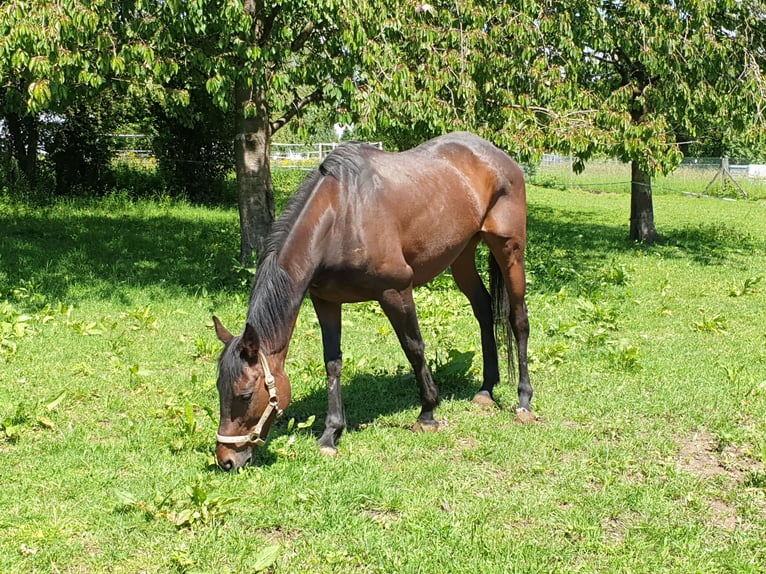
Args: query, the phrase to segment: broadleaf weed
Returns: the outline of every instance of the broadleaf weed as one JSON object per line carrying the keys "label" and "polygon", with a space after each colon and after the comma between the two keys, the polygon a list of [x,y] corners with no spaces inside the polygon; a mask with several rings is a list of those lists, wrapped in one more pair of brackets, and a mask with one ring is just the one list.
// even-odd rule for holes
{"label": "broadleaf weed", "polygon": [[691,326],[692,330],[704,333],[724,334],[728,334],[726,319],[719,314],[712,314],[708,311],[704,309],[699,309],[702,316],[700,320],[692,321]]}
{"label": "broadleaf weed", "polygon": [[760,293],[758,286],[763,279],[763,276],[751,276],[753,277],[746,278],[742,284],[736,284],[729,290],[729,296],[734,297],[739,297],[747,295],[751,295]]}

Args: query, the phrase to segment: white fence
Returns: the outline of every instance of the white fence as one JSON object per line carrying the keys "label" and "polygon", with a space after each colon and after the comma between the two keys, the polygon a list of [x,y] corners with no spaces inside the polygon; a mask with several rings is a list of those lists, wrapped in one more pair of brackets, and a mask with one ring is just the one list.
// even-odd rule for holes
{"label": "white fence", "polygon": [[[332,142],[333,143],[297,144],[272,143],[270,158],[272,166],[299,169],[312,169],[318,165],[332,150],[339,146],[343,142]],[[368,144],[383,150],[382,142],[368,142]]]}
{"label": "white fence", "polygon": [[[325,142],[327,143],[302,144],[272,143],[270,157],[272,166],[296,169],[313,169],[334,149],[343,142]],[[149,137],[141,134],[112,134],[108,136],[120,142],[119,148],[116,152],[116,159],[124,159],[129,157],[152,158],[154,152],[150,149],[145,149],[151,142]],[[367,142],[373,146],[383,150],[382,142]]]}

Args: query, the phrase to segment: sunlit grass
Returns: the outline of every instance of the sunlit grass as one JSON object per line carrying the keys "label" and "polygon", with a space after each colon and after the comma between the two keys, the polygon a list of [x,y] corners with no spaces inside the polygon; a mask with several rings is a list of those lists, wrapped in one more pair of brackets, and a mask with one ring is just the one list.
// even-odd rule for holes
{"label": "sunlit grass", "polygon": [[[682,164],[668,174],[659,174],[652,178],[653,193],[658,195],[669,194],[688,194],[697,195],[704,194],[715,197],[761,201],[766,199],[766,178],[750,175],[746,167],[742,168],[733,167],[723,179],[720,159],[710,158],[697,164]],[[630,193],[631,171],[630,164],[620,162],[616,160],[594,160],[586,163],[583,171],[576,174],[566,157],[554,163],[544,163],[531,169],[530,174],[531,181],[540,185],[555,186],[562,188],[577,188],[605,193]]]}
{"label": "sunlit grass", "polygon": [[523,426],[514,422],[515,387],[505,382],[497,389],[501,409],[484,412],[469,404],[480,380],[481,361],[477,327],[466,302],[446,278],[418,291],[417,301],[429,359],[444,399],[437,414],[449,422],[443,433],[421,435],[409,431],[419,410],[414,379],[389,325],[375,304],[350,305],[344,311],[344,396],[349,424],[336,459],[322,458],[314,444],[327,407],[319,332],[308,302],[300,314],[287,365],[294,387],[294,402],[251,467],[236,475],[215,469],[212,449],[217,422],[215,363],[219,347],[210,318],[214,312],[235,331],[243,326],[251,277],[237,265],[237,215],[233,209],[211,209],[160,199],[138,202],[117,194],[102,201],[62,202],[45,207],[0,202],[0,543],[1,572],[476,572],[612,572],[759,572],[766,569],[766,493],[763,480],[766,455],[766,284],[766,232],[762,205],[660,194],[654,202],[661,243],[650,248],[627,242],[629,196],[533,188],[529,189],[528,301],[532,331],[530,356],[538,424]]}

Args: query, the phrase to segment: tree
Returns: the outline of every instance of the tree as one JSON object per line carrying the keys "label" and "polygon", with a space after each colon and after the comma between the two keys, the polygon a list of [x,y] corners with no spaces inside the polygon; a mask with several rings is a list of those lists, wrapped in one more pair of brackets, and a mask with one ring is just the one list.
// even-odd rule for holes
{"label": "tree", "polygon": [[601,109],[594,117],[594,124],[605,134],[604,147],[608,154],[630,162],[632,175],[630,239],[651,242],[657,237],[653,213],[651,179],[653,174],[666,172],[675,167],[681,159],[678,134],[693,139],[705,133],[710,126],[730,125],[739,133],[758,129],[754,113],[761,105],[764,86],[762,71],[752,52],[759,49],[755,41],[751,11],[758,2],[682,1],[648,2],[634,0],[626,2],[616,0],[582,5],[574,28],[576,45],[585,46],[579,88],[593,91]]}
{"label": "tree", "polygon": [[370,134],[404,148],[446,131],[469,128],[526,161],[547,150],[573,154],[579,164],[596,154],[606,154],[633,163],[631,238],[649,241],[656,237],[651,199],[651,175],[671,169],[680,159],[679,137],[692,138],[723,124],[746,142],[759,140],[764,130],[764,0],[575,0],[566,3],[541,0],[510,4],[476,0],[438,0],[434,4],[396,0],[276,0],[94,0],[86,5],[80,0],[7,0],[0,4],[0,102],[20,165],[33,174],[39,135],[37,116],[43,110],[59,111],[98,95],[104,86],[159,103],[169,115],[195,114],[206,106],[187,107],[194,94],[195,102],[205,98],[232,116],[242,238],[239,258],[246,264],[261,249],[274,215],[269,156],[272,136],[315,103],[343,110],[338,119],[357,121],[360,135]]}
{"label": "tree", "polygon": [[[251,262],[254,253],[260,251],[274,216],[269,156],[272,135],[314,103],[336,104],[353,90],[359,50],[365,41],[361,20],[379,16],[367,3],[342,0],[265,2],[261,0],[97,0],[86,5],[80,0],[62,0],[58,2],[10,0],[0,4],[0,76],[2,111],[19,146],[18,160],[28,157],[32,172],[37,146],[37,115],[42,111],[62,111],[72,102],[96,96],[107,83],[131,96],[151,99],[163,106],[165,113],[178,118],[195,110],[187,108],[193,92],[198,102],[204,93],[219,109],[233,113],[234,132],[231,136],[235,153],[242,238],[240,256],[243,263]],[[26,137],[16,127],[28,122]]]}
{"label": "tree", "polygon": [[382,132],[404,146],[453,128],[472,129],[526,161],[545,149],[574,155],[577,167],[595,154],[605,154],[632,163],[630,239],[652,242],[657,236],[653,216],[651,176],[674,168],[681,159],[678,134],[695,138],[711,125],[723,123],[755,140],[763,134],[764,58],[764,7],[761,0],[715,1],[576,0],[572,2],[537,1],[512,4],[470,0],[416,4],[384,21],[368,46],[366,63],[381,62],[378,67],[367,65],[355,104],[368,129]]}
{"label": "tree", "polygon": [[[174,71],[173,62],[154,57],[154,52],[141,36],[143,20],[135,17],[140,11],[135,2],[114,0],[61,0],[53,3],[43,0],[6,0],[0,4],[0,116],[7,122],[15,158],[30,182],[36,178],[38,149],[40,144],[40,117],[43,112],[65,115],[93,106],[105,89],[132,96],[149,96],[160,102],[185,101],[185,92],[162,87]],[[81,134],[88,130],[89,115],[80,116],[75,130]]]}
{"label": "tree", "polygon": [[274,207],[269,158],[271,139],[276,132],[310,106],[321,102],[332,105],[352,90],[358,50],[365,38],[360,23],[366,4],[345,0],[265,2],[261,0],[227,1],[219,0],[144,2],[144,9],[152,14],[149,42],[155,47],[156,53],[168,58],[179,68],[174,77],[187,90],[204,89],[218,107],[233,111],[235,131],[232,135],[238,186],[241,239],[240,258],[243,264],[251,263],[254,253],[261,251],[274,216]]}

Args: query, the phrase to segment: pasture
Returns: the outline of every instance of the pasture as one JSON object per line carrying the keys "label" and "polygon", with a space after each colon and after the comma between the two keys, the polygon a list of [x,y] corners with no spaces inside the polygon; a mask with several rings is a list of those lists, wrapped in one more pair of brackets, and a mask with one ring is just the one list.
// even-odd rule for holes
{"label": "pasture", "polygon": [[[441,433],[414,434],[409,430],[419,411],[415,381],[391,327],[375,303],[344,307],[344,396],[349,426],[335,459],[323,458],[314,444],[327,407],[318,325],[305,301],[286,365],[293,384],[293,403],[257,454],[255,465],[230,475],[216,469],[213,448],[217,424],[216,361],[220,348],[212,327],[212,313],[239,332],[246,312],[251,274],[233,263],[238,249],[237,210],[194,206],[167,200],[132,200],[118,192],[99,200],[41,202],[0,197],[0,549],[0,572],[487,572],[763,572],[766,564],[766,206],[661,193],[655,197],[655,218],[664,241],[650,248],[627,243],[629,196],[621,193],[592,193],[530,187],[527,260],[531,371],[537,423],[514,423],[515,385],[505,381],[495,390],[501,408],[485,411],[469,403],[480,383],[479,331],[467,303],[448,277],[441,277],[415,295],[428,355],[443,401],[436,414],[449,422]],[[280,202],[298,183],[282,178]]]}

